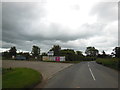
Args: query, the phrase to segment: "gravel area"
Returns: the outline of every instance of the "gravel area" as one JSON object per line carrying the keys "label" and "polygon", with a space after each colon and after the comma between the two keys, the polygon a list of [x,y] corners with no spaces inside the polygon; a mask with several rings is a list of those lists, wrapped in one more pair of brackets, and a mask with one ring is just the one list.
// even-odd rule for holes
{"label": "gravel area", "polygon": [[[31,68],[37,70],[37,71],[42,73],[43,79],[43,83],[50,78],[55,74],[60,71],[74,64],[64,63],[55,63],[49,62],[35,61],[23,61],[9,60],[3,60],[2,63],[2,67],[6,68],[13,67],[26,67]],[[36,88],[40,88],[41,86],[42,85],[37,85]]]}

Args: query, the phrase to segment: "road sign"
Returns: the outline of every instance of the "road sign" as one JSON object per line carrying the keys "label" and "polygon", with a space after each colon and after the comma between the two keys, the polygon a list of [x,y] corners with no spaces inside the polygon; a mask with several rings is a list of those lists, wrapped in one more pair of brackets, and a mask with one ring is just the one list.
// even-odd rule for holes
{"label": "road sign", "polygon": [[49,50],[48,55],[52,55],[53,56],[54,55],[54,51],[50,51]]}

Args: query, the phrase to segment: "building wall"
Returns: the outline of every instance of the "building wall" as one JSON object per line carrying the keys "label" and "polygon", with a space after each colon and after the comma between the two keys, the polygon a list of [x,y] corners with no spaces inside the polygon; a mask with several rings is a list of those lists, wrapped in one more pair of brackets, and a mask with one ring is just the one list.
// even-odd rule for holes
{"label": "building wall", "polygon": [[43,56],[42,59],[44,61],[65,61],[65,56]]}

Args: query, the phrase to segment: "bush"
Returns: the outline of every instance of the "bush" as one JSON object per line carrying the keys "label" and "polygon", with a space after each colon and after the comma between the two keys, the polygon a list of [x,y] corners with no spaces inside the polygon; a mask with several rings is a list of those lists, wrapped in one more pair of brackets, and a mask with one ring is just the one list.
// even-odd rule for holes
{"label": "bush", "polygon": [[102,65],[110,67],[115,69],[120,70],[119,63],[120,60],[117,58],[100,58],[95,61],[99,64],[103,64]]}

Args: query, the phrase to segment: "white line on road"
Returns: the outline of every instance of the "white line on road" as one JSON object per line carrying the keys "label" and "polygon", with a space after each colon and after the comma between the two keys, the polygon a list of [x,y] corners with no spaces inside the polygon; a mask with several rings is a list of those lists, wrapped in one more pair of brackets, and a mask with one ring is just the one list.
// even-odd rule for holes
{"label": "white line on road", "polygon": [[89,66],[89,61],[88,63],[88,68]]}
{"label": "white line on road", "polygon": [[89,66],[89,61],[88,63],[88,67],[93,78],[93,80],[96,80],[94,76],[90,67]]}
{"label": "white line on road", "polygon": [[96,80],[93,74],[91,69],[89,68],[91,74],[93,78],[93,80]]}

